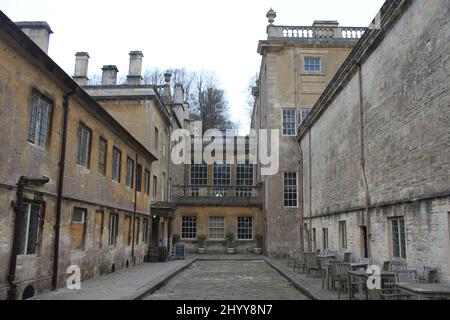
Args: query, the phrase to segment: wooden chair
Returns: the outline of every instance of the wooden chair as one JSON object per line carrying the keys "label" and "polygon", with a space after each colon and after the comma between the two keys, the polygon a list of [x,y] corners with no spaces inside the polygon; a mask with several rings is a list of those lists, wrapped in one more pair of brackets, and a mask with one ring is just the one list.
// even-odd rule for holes
{"label": "wooden chair", "polygon": [[315,253],[304,253],[305,264],[306,272],[306,276],[309,277],[310,273],[311,270],[321,273],[321,269],[317,261],[317,254]]}
{"label": "wooden chair", "polygon": [[305,260],[302,252],[298,251],[296,251],[294,252],[293,265],[293,271],[295,274],[297,268],[299,271],[301,267],[302,269],[303,274],[305,271]]}
{"label": "wooden chair", "polygon": [[335,286],[337,279],[336,264],[341,263],[343,262],[339,260],[329,260],[328,262],[331,266],[331,272],[330,276],[331,290],[335,290],[336,286]]}
{"label": "wooden chair", "polygon": [[350,252],[345,252],[344,254],[344,258],[343,260],[344,262],[349,263],[351,262],[351,257],[352,253]]}
{"label": "wooden chair", "polygon": [[349,283],[349,281],[348,272],[351,271],[351,267],[350,263],[336,263],[335,266],[336,272],[335,277],[336,275],[336,280],[338,283],[338,298],[340,299],[341,294],[341,290],[345,288],[350,291],[350,286],[355,285],[357,285],[357,283]]}
{"label": "wooden chair", "polygon": [[287,266],[290,267],[290,263],[293,262],[294,258],[294,256],[295,250],[293,249],[289,249],[287,255]]}
{"label": "wooden chair", "polygon": [[419,277],[419,282],[426,283],[436,283],[437,281],[437,268],[426,266],[425,266],[422,273]]}
{"label": "wooden chair", "polygon": [[415,270],[400,270],[395,273],[395,282],[398,283],[416,283],[417,281],[417,271]]}

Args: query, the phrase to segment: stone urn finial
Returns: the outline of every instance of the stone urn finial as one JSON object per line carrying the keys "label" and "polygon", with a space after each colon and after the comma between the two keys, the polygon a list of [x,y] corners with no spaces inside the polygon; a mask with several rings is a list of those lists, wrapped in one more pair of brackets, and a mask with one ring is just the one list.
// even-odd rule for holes
{"label": "stone urn finial", "polygon": [[268,18],[268,22],[271,24],[273,24],[274,20],[276,17],[276,13],[271,7],[270,10],[267,12],[266,17]]}
{"label": "stone urn finial", "polygon": [[164,73],[164,78],[166,83],[170,83],[172,75],[170,72],[171,71],[166,71],[165,75]]}

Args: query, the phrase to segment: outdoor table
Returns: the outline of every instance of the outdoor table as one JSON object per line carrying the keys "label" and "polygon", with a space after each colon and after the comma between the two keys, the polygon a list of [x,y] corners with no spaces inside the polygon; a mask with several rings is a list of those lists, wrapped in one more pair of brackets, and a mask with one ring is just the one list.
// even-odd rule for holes
{"label": "outdoor table", "polygon": [[[349,280],[348,278],[349,284],[349,298],[351,299],[353,294],[352,285],[351,286],[352,280],[352,279],[356,279],[358,283],[358,291],[359,299],[363,301],[363,294],[362,296],[363,286],[365,289],[365,299],[368,300],[368,293],[366,285],[365,285],[368,278],[368,277],[372,275],[365,270],[358,270],[356,271],[349,271],[348,274]],[[385,271],[381,271],[380,275],[381,279],[382,280],[388,278],[393,278],[395,274],[394,272]]]}
{"label": "outdoor table", "polygon": [[366,269],[368,268],[368,264],[366,263],[350,263],[351,268],[355,271],[355,270],[362,269]]}
{"label": "outdoor table", "polygon": [[419,300],[436,299],[441,299],[450,300],[450,286],[445,285],[441,284],[431,283],[396,283],[395,286],[405,292],[415,295]]}

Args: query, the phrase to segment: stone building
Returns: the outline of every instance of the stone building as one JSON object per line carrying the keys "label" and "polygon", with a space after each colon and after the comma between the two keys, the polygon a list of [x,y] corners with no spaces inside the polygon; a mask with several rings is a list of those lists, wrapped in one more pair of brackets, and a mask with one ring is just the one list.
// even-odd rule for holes
{"label": "stone building", "polygon": [[[193,151],[191,164],[186,167],[187,178],[184,183],[173,187],[173,200],[176,207],[176,213],[172,226],[172,232],[180,237],[180,242],[186,244],[187,250],[191,252],[195,251],[198,245],[197,236],[202,235],[206,237],[207,253],[225,253],[227,246],[226,236],[229,232],[233,233],[235,252],[240,253],[249,253],[262,246],[258,242],[258,235],[262,235],[262,200],[259,187],[256,181],[256,167],[250,159],[248,140],[244,137],[234,137],[230,140],[223,139],[223,146],[224,156],[210,164],[195,161],[197,155],[201,159],[202,154],[208,146],[210,141],[204,138],[199,141],[200,147],[198,152]],[[244,146],[243,150],[239,150],[238,144]],[[191,150],[197,150],[193,145]],[[228,152],[233,148],[234,152]]]}
{"label": "stone building", "polygon": [[305,229],[305,247],[311,250],[328,248],[339,253],[352,252],[353,258],[370,257],[373,263],[396,260],[406,262],[409,269],[421,270],[425,266],[438,267],[440,281],[450,281],[450,57],[449,1],[400,0],[386,2],[382,8],[379,28],[369,30],[365,33],[336,74],[298,130],[298,139],[301,150],[300,169],[303,201],[301,207]]}
{"label": "stone building", "polygon": [[261,176],[261,166],[257,171],[257,180],[263,183],[263,191],[264,232],[266,241],[265,252],[270,255],[285,255],[289,247],[299,247],[303,244],[302,237],[302,214],[301,181],[299,161],[300,155],[297,140],[297,127],[303,120],[364,32],[366,28],[343,27],[336,21],[315,21],[312,26],[290,26],[274,25],[275,12],[271,9],[267,15],[270,23],[267,27],[267,39],[259,41],[258,52],[262,57],[258,81],[252,92],[256,98],[251,121],[251,129],[279,129],[279,172],[272,176]]}
{"label": "stone building", "polygon": [[[87,67],[87,53],[78,53],[75,74],[76,82],[59,67],[46,53],[51,30],[47,23],[37,22],[15,24],[0,12],[0,142],[2,146],[0,157],[0,299],[26,297],[66,285],[67,269],[72,264],[81,268],[81,280],[143,262],[151,246],[167,249],[168,223],[162,223],[151,207],[155,201],[167,201],[167,187],[162,184],[165,172],[170,175],[166,159],[155,166],[156,161],[164,158],[164,150],[169,148],[168,132],[164,135],[165,130],[171,127],[172,117],[162,109],[161,98],[152,88],[142,88],[144,98],[140,100],[131,95],[127,97],[128,92],[134,90],[132,82],[112,100],[98,93],[98,103],[80,86],[86,79],[83,72]],[[126,127],[122,117],[111,110],[119,102],[131,113],[140,107],[154,117],[151,130],[161,129],[157,140],[143,134],[136,118],[136,128]],[[112,74],[104,73],[105,82]]]}

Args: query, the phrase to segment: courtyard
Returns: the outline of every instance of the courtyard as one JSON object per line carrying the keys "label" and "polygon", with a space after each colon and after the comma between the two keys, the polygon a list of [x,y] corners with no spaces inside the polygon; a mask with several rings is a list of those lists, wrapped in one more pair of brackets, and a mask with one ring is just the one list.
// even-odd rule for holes
{"label": "courtyard", "polygon": [[177,275],[159,290],[143,298],[145,300],[257,300],[302,300],[309,299],[298,290],[284,277],[263,260],[199,260],[190,265],[188,268]]}

